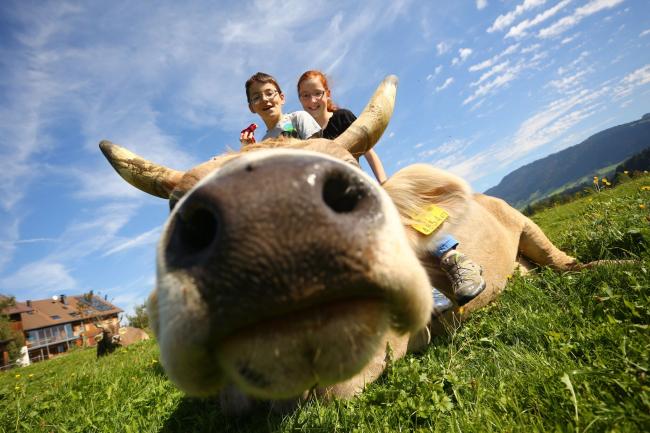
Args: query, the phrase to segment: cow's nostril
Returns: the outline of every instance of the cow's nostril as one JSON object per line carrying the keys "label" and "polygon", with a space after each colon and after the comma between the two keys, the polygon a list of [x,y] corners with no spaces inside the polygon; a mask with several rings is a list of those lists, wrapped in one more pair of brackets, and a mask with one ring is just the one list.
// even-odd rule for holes
{"label": "cow's nostril", "polygon": [[218,222],[216,216],[210,210],[200,207],[197,208],[183,209],[179,214],[176,222],[175,233],[177,241],[184,254],[192,255],[199,253],[211,245],[217,234],[218,226]]}
{"label": "cow's nostril", "polygon": [[338,213],[346,213],[351,212],[356,208],[358,204],[366,195],[366,189],[352,179],[339,173],[335,173],[328,177],[323,186],[323,200],[332,210]]}

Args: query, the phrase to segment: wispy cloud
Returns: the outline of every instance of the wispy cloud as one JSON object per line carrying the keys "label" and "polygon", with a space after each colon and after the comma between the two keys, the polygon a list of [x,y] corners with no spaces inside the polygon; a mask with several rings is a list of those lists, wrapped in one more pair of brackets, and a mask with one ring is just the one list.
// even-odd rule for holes
{"label": "wispy cloud", "polygon": [[458,56],[452,59],[452,65],[456,65],[462,63],[472,54],[473,50],[470,48],[462,48],[458,50]]}
{"label": "wispy cloud", "polygon": [[519,47],[519,44],[515,44],[508,46],[505,50],[489,59],[474,65],[470,66],[468,70],[471,72],[474,72],[488,68],[494,65],[494,63],[504,57],[512,54],[516,52]]}
{"label": "wispy cloud", "polygon": [[435,68],[434,72],[428,75],[427,75],[426,79],[429,81],[433,79],[435,76],[439,75],[443,68],[443,67],[444,66],[440,65]]}
{"label": "wispy cloud", "polygon": [[117,253],[126,251],[135,248],[146,246],[154,245],[159,238],[163,227],[155,227],[155,228],[140,234],[131,239],[121,242],[117,245],[111,248],[102,255],[105,256],[109,256]]}
{"label": "wispy cloud", "polygon": [[522,4],[517,5],[515,9],[507,13],[508,14],[499,15],[491,26],[487,30],[488,34],[497,31],[503,31],[514,22],[516,18],[528,11],[544,4],[547,0],[525,0]]}
{"label": "wispy cloud", "polygon": [[540,52],[535,54],[528,60],[520,59],[516,64],[512,65],[507,61],[494,66],[491,70],[485,73],[476,81],[471,83],[469,87],[477,87],[473,94],[464,99],[462,104],[466,105],[486,96],[493,94],[498,90],[517,78],[524,70],[537,67],[546,56],[546,52]]}
{"label": "wispy cloud", "polygon": [[451,44],[447,42],[443,41],[440,41],[436,46],[436,50],[438,55],[442,55],[448,52],[451,48]]}
{"label": "wispy cloud", "polygon": [[454,78],[452,77],[448,77],[442,85],[436,87],[436,92],[439,92],[447,88],[454,82]]}
{"label": "wispy cloud", "polygon": [[584,18],[606,9],[610,9],[622,3],[625,0],[592,0],[586,5],[576,8],[573,14],[562,18],[550,26],[540,30],[537,35],[540,38],[549,38],[558,36],[579,23]]}
{"label": "wispy cloud", "polygon": [[563,0],[552,7],[537,15],[532,19],[527,19],[522,21],[518,24],[510,28],[508,32],[505,36],[505,38],[520,38],[527,35],[527,30],[547,20],[555,15],[564,8],[570,4],[573,0]]}
{"label": "wispy cloud", "polygon": [[639,37],[642,37],[650,35],[650,29],[649,29],[642,31],[639,35]]}
{"label": "wispy cloud", "polygon": [[70,275],[70,271],[63,264],[55,262],[33,262],[17,270],[12,274],[4,278],[0,279],[0,284],[5,290],[9,290],[12,295],[19,296],[23,299],[37,299],[43,297],[43,293],[52,294],[57,294],[63,292],[76,292],[79,288],[75,279]]}
{"label": "wispy cloud", "polygon": [[614,95],[616,99],[622,98],[631,95],[637,87],[650,83],[650,64],[648,64],[632,72],[623,78],[619,84],[615,87]]}
{"label": "wispy cloud", "polygon": [[555,80],[552,80],[549,85],[559,91],[570,93],[577,90],[580,83],[588,71],[582,70],[572,75],[563,77]]}
{"label": "wispy cloud", "polygon": [[488,3],[487,0],[476,0],[476,6],[478,10],[481,10],[487,7]]}

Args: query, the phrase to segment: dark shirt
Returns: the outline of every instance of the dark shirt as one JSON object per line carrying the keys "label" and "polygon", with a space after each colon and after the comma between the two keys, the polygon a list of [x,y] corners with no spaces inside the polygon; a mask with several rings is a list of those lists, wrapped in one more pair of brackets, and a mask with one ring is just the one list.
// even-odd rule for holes
{"label": "dark shirt", "polygon": [[323,131],[323,138],[330,139],[334,139],[344,132],[356,119],[356,116],[350,111],[346,109],[339,109],[334,111],[332,116],[329,121],[326,127]]}

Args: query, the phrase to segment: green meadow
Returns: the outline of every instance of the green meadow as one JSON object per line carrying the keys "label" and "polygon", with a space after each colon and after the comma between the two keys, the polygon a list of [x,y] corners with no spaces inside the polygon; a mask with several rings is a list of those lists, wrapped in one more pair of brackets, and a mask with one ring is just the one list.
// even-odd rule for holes
{"label": "green meadow", "polygon": [[464,325],[445,336],[435,338],[427,351],[391,363],[384,375],[355,400],[326,403],[312,400],[288,414],[278,414],[261,408],[246,417],[234,418],[222,415],[215,400],[188,399],[166,377],[158,361],[159,353],[153,339],[118,351],[98,361],[93,350],[80,350],[50,361],[0,373],[0,432],[245,432],[268,431],[295,432],[650,432],[650,255],[650,177],[644,176],[540,213],[533,217],[557,245],[584,262],[599,259],[632,259],[633,263],[560,274],[544,268],[529,276],[514,275],[502,296],[487,308],[473,315]]}

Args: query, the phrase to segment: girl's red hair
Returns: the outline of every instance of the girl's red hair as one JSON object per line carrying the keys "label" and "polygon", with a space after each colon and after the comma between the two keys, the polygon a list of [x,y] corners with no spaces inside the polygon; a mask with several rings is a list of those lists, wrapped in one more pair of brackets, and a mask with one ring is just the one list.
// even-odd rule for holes
{"label": "girl's red hair", "polygon": [[338,109],[338,106],[332,101],[331,97],[331,93],[326,76],[322,72],[315,70],[309,70],[302,74],[299,79],[297,85],[297,90],[300,97],[300,87],[303,82],[308,79],[315,78],[319,79],[323,87],[328,98],[327,105],[327,111],[332,112]]}

